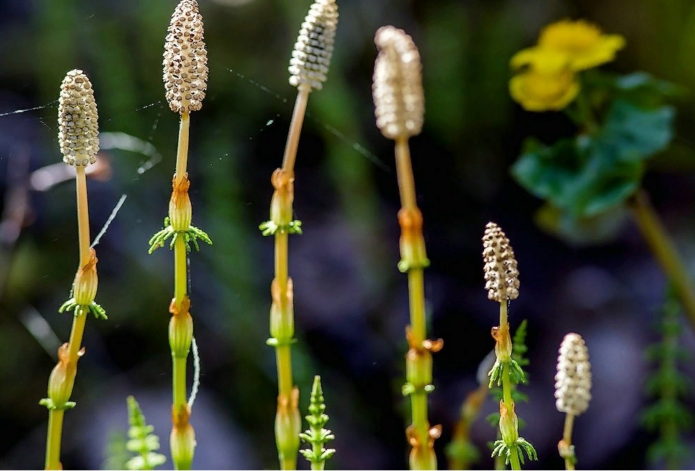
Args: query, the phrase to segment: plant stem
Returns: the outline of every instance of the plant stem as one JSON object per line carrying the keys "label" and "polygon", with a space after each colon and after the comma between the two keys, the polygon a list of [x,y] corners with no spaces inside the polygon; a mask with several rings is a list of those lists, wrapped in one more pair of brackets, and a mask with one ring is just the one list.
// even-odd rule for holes
{"label": "plant stem", "polygon": [[[178,237],[175,242],[174,247],[174,263],[175,291],[174,302],[177,309],[180,309],[187,294],[187,255],[184,237]],[[187,357],[182,357],[172,356],[172,365],[173,369],[172,380],[173,403],[176,409],[187,404],[186,393],[186,361]],[[186,177],[187,172],[187,164],[189,125],[189,114],[184,112],[181,116],[176,167],[176,178]]]}
{"label": "plant stem", "polygon": [[303,84],[298,87],[298,92],[296,100],[291,123],[286,144],[282,167],[287,173],[293,174],[300,135],[308,101],[309,94],[312,88],[306,84]]}
{"label": "plant stem", "polygon": [[[512,384],[510,376],[510,362],[508,361],[503,364],[502,380],[503,396],[503,400],[509,414],[516,414],[515,411],[514,402],[512,398]],[[509,329],[507,307],[507,301],[503,300],[500,304],[500,330],[503,343],[512,341],[509,337]],[[510,462],[513,470],[520,470],[521,467],[518,455],[516,449],[512,449],[510,456]],[[519,446],[515,444],[514,447]]]}
{"label": "plant stem", "polygon": [[187,160],[188,156],[189,134],[190,122],[189,113],[185,112],[181,114],[179,131],[177,152],[176,169],[176,177],[178,181],[187,174]]}
{"label": "plant stem", "polygon": [[428,266],[422,229],[422,215],[417,205],[415,187],[407,135],[395,139],[395,154],[398,183],[402,208],[398,217],[401,228],[401,237],[400,241],[401,259],[399,269],[408,273],[410,316],[410,324],[406,334],[410,349],[406,357],[407,382],[410,389],[412,424],[408,431],[409,441],[412,447],[410,462],[411,469],[427,469],[436,468],[437,464],[432,444],[438,434],[431,435],[428,419],[428,407],[427,396],[431,389],[432,375],[432,351],[438,351],[441,347],[441,341],[431,342],[427,340],[424,280],[424,268]]}
{"label": "plant stem", "polygon": [[187,256],[185,242],[183,237],[178,237],[175,242],[174,248],[175,264],[174,277],[175,275],[175,304],[178,309],[180,307],[187,294]]}
{"label": "plant stem", "polygon": [[77,202],[78,220],[79,242],[80,267],[85,266],[90,259],[90,240],[89,221],[87,195],[86,175],[84,166],[78,166],[76,169],[76,182]]}
{"label": "plant stem", "polygon": [[[275,233],[275,275],[271,289],[274,304],[271,308],[271,336],[275,341],[277,373],[278,377],[278,405],[275,431],[281,469],[296,469],[296,457],[299,447],[299,429],[301,422],[296,402],[298,392],[294,389],[292,372],[291,345],[294,336],[293,295],[289,273],[288,253],[289,249],[289,225],[292,221],[292,212],[294,169],[300,136],[311,87],[302,83],[298,88],[298,92],[288,135],[281,169],[277,170],[272,179],[275,189],[271,206],[271,219],[279,228]],[[275,206],[282,208],[277,214],[274,210]]]}
{"label": "plant stem", "polygon": [[[564,425],[563,438],[564,445],[569,449],[571,449],[572,439],[572,435],[574,418],[574,414],[567,413],[566,416]],[[574,463],[571,457],[565,457],[565,464],[566,470],[575,470]]]}
{"label": "plant stem", "polygon": [[187,401],[186,394],[186,357],[180,357],[172,356],[173,372],[173,402],[176,409],[186,405]]}
{"label": "plant stem", "polygon": [[396,139],[395,144],[396,162],[398,183],[402,207],[408,209],[417,208],[414,179],[410,156],[410,151],[407,137]]}
{"label": "plant stem", "polygon": [[45,469],[50,470],[54,470],[61,469],[60,462],[60,454],[62,430],[62,426],[64,414],[64,410],[60,409],[49,410],[48,432],[45,463]]}
{"label": "plant stem", "polygon": [[676,250],[673,242],[649,201],[648,195],[643,190],[639,190],[629,201],[633,216],[644,238],[665,274],[672,282],[683,305],[684,310],[690,322],[693,329],[695,329],[695,295],[692,282]]}
{"label": "plant stem", "polygon": [[[91,256],[89,222],[87,195],[86,175],[84,166],[77,166],[76,171],[76,191],[78,226],[78,239],[80,262],[80,269],[90,261]],[[63,409],[49,410],[49,417],[45,469],[58,469],[60,465],[60,453],[62,434],[62,428],[64,413]],[[67,369],[67,374],[74,377],[64,379],[74,384],[77,362],[79,358],[82,341],[88,310],[80,306],[75,310],[68,346],[68,363],[75,366]]]}
{"label": "plant stem", "polygon": [[[426,322],[424,288],[424,276],[423,269],[419,268],[413,268],[408,271],[408,275],[410,299],[411,342],[415,345],[422,345],[426,337]],[[428,435],[429,428],[428,413],[427,392],[421,388],[417,388],[415,392],[411,395],[411,402],[412,420],[413,426],[421,440],[425,440]],[[428,361],[423,357],[419,356],[412,361]],[[428,385],[432,378],[422,378]],[[425,442],[422,446],[426,446]]]}
{"label": "plant stem", "polygon": [[281,345],[276,348],[276,356],[278,380],[278,385],[279,395],[283,395],[288,397],[292,394],[293,384],[291,354],[290,345]]}
{"label": "plant stem", "polygon": [[518,454],[515,449],[510,455],[510,459],[511,469],[514,470],[522,470],[521,465],[519,459]]}

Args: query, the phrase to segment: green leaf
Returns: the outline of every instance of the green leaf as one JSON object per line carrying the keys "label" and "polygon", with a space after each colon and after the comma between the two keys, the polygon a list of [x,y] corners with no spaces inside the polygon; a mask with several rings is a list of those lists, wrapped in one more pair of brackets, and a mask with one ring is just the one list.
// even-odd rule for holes
{"label": "green leaf", "polygon": [[674,109],[666,105],[650,109],[640,108],[627,101],[618,99],[610,107],[605,124],[595,135],[580,135],[574,138],[560,140],[550,147],[531,139],[527,140],[522,154],[512,168],[512,174],[520,184],[530,192],[575,217],[593,217],[623,204],[625,200],[635,192],[639,185],[644,171],[644,161],[667,146],[672,138]]}
{"label": "green leaf", "polygon": [[604,145],[613,146],[621,159],[633,159],[642,160],[665,148],[671,140],[673,134],[672,129],[675,112],[674,108],[669,106],[662,106],[652,109],[640,108],[624,100],[619,99],[614,102],[607,117],[606,122],[600,137]]}

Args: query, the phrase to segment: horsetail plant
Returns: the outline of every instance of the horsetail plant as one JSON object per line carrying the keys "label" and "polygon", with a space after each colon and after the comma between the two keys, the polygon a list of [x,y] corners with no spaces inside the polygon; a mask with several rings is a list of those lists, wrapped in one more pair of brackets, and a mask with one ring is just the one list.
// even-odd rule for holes
{"label": "horsetail plant", "polygon": [[65,410],[73,408],[76,403],[69,401],[75,381],[78,359],[85,354],[85,349],[81,346],[87,314],[91,312],[98,318],[107,319],[104,309],[94,302],[98,285],[96,251],[90,248],[89,218],[85,168],[96,161],[96,155],[99,149],[98,130],[98,114],[92,86],[87,76],[80,70],[75,69],[67,73],[61,85],[58,115],[60,149],[65,163],[75,167],[76,173],[77,206],[80,262],[73,284],[71,298],[59,308],[59,312],[74,311],[72,328],[69,340],[58,349],[58,361],[49,378],[48,397],[39,402],[49,410],[49,417],[45,463],[45,469],[62,469],[60,458],[63,416]]}
{"label": "horsetail plant", "polygon": [[[523,320],[516,329],[513,336],[512,354],[512,358],[522,369],[529,365],[529,359],[524,356],[528,349],[525,341],[527,333],[527,320]],[[528,396],[518,389],[518,385],[513,381],[511,387],[511,397],[515,404],[519,402],[528,402]],[[497,412],[488,416],[487,419],[497,430],[497,440],[501,439],[501,433],[499,429],[500,414]],[[503,397],[503,391],[499,386],[495,386],[490,392],[494,400],[499,402]],[[501,470],[505,469],[505,456],[495,456],[495,470]],[[529,375],[524,372],[523,383],[527,385]],[[519,418],[519,431],[525,426],[525,422]]]}
{"label": "horsetail plant", "polygon": [[326,449],[324,445],[335,438],[331,431],[324,428],[330,417],[324,413],[326,408],[321,384],[320,376],[315,376],[310,397],[309,415],[305,417],[309,424],[310,428],[299,436],[303,441],[311,445],[312,449],[300,450],[300,452],[311,464],[311,470],[323,470],[325,466],[325,462],[335,454],[336,449]]}
{"label": "horsetail plant", "polygon": [[129,440],[126,444],[127,450],[138,454],[126,462],[126,467],[130,470],[151,470],[165,463],[167,458],[156,451],[160,448],[159,437],[153,433],[154,427],[147,424],[145,417],[138,403],[133,396],[128,396],[127,401],[130,427],[128,433]]}
{"label": "horsetail plant", "polygon": [[558,411],[566,413],[563,436],[558,445],[559,454],[565,461],[566,470],[575,470],[576,458],[572,437],[574,418],[582,414],[587,410],[591,396],[591,366],[589,359],[588,350],[582,337],[574,332],[564,336],[559,352],[555,387],[556,406]]}
{"label": "horsetail plant", "polygon": [[187,293],[187,257],[191,242],[199,249],[197,239],[212,243],[206,232],[191,226],[192,208],[188,192],[190,185],[187,173],[190,113],[201,109],[207,85],[208,70],[202,17],[196,0],[181,0],[173,13],[166,38],[163,62],[163,77],[167,100],[171,110],[180,115],[176,168],[172,183],[173,189],[169,205],[169,215],[164,222],[165,228],[150,239],[150,254],[171,238],[170,249],[174,249],[175,263],[174,275],[175,293],[169,308],[172,317],[169,324],[169,337],[173,366],[173,395],[172,418],[173,425],[170,440],[172,459],[177,469],[190,469],[196,444],[194,431],[189,422],[191,410],[186,398],[186,363],[193,336],[193,323],[190,311],[190,299]]}
{"label": "horsetail plant", "polygon": [[271,202],[270,219],[259,226],[264,236],[275,235],[275,257],[274,278],[271,284],[270,338],[266,344],[275,348],[278,380],[278,391],[275,433],[279,461],[282,469],[295,469],[299,447],[299,435],[301,428],[301,419],[298,407],[299,392],[293,383],[291,353],[291,345],[294,341],[293,286],[288,267],[288,239],[290,234],[301,234],[301,222],[293,218],[294,181],[294,168],[299,140],[309,95],[314,90],[320,90],[326,79],[331,59],[338,17],[338,7],[335,0],[316,0],[312,5],[301,27],[292,55],[289,68],[291,85],[296,86],[298,91],[283,158],[282,167],[275,170],[270,180],[274,190]]}
{"label": "horsetail plant", "polygon": [[422,232],[423,218],[416,201],[416,195],[408,142],[409,138],[420,133],[424,119],[424,97],[421,72],[422,67],[418,50],[413,41],[404,31],[391,26],[385,26],[376,31],[375,42],[379,52],[374,66],[373,93],[377,126],[386,138],[394,140],[398,182],[402,207],[398,214],[401,231],[400,245],[401,259],[398,265],[400,271],[408,274],[410,302],[410,325],[405,329],[409,348],[406,358],[406,383],[403,388],[403,394],[411,397],[412,425],[408,427],[406,434],[411,447],[410,460],[410,469],[436,469],[437,463],[433,441],[441,435],[441,426],[429,427],[427,395],[435,389],[432,383],[432,353],[440,350],[443,346],[442,340],[428,341],[426,331],[426,315],[424,289],[424,270],[429,264],[426,254],[424,237]]}
{"label": "horsetail plant", "polygon": [[670,285],[667,290],[665,304],[662,310],[660,342],[649,347],[646,353],[647,358],[657,364],[657,370],[652,373],[645,386],[646,393],[653,401],[642,415],[641,420],[646,429],[659,435],[647,450],[647,460],[656,467],[663,465],[665,469],[682,469],[693,455],[693,450],[683,436],[694,427],[695,418],[684,402],[693,389],[692,379],[678,368],[680,361],[690,358],[686,349],[681,346],[679,337],[684,329],[679,320],[681,308],[675,287]]}
{"label": "horsetail plant", "polygon": [[499,426],[502,439],[495,442],[492,456],[505,456],[505,464],[511,463],[512,469],[521,469],[521,465],[524,461],[524,451],[530,460],[537,459],[536,451],[530,443],[518,435],[518,420],[512,395],[512,385],[524,381],[524,372],[512,355],[513,349],[508,320],[508,303],[517,298],[519,294],[519,286],[517,262],[512,248],[504,232],[495,223],[491,222],[487,224],[483,239],[484,276],[486,281],[485,289],[488,290],[488,298],[500,304],[500,325],[492,328],[492,336],[495,340],[496,361],[489,373],[490,378],[489,387],[495,384],[502,386],[503,396],[500,402],[500,415]]}

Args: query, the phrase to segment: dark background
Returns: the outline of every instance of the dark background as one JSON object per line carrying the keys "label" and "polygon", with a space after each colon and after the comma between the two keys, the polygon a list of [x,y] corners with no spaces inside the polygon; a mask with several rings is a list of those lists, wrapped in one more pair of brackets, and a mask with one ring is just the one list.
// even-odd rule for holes
{"label": "dark background", "polygon": [[[325,89],[311,95],[297,160],[295,209],[305,234],[290,238],[290,273],[294,280],[297,338],[293,361],[304,416],[312,375],[321,374],[337,451],[328,468],[405,468],[408,450],[404,434],[410,407],[401,395],[408,305],[406,277],[398,272],[398,196],[392,146],[374,126],[370,79],[376,53],[372,38],[377,28],[390,23],[411,33],[422,54],[427,111],[423,133],[410,143],[431,268],[425,273],[432,337],[443,337],[446,347],[434,357],[435,392],[430,396],[430,421],[444,425],[444,436],[436,443],[441,467],[462,400],[476,387],[475,368],[493,346],[489,329],[498,323],[498,305],[487,300],[482,274],[481,239],[485,224],[492,219],[505,230],[518,257],[522,292],[509,311],[513,328],[524,318],[529,320],[530,402],[516,408],[528,425],[521,434],[535,445],[541,460],[527,468],[562,468],[557,452],[564,416],[554,408],[553,387],[557,350],[564,334],[574,330],[585,337],[593,363],[594,395],[589,411],[576,420],[575,437],[581,468],[645,468],[645,450],[655,437],[640,428],[639,415],[646,403],[642,387],[652,368],[643,356],[645,347],[659,338],[656,330],[666,282],[629,217],[615,238],[596,245],[569,245],[541,231],[533,221],[540,202],[520,188],[508,175],[524,137],[534,135],[548,142],[575,131],[561,113],[530,114],[512,102],[508,94],[509,60],[515,51],[533,44],[542,25],[567,17],[588,19],[626,37],[627,46],[606,69],[623,73],[644,70],[693,90],[695,83],[695,6],[690,0],[341,0],[335,54]],[[83,68],[95,86],[102,134],[102,168],[88,181],[92,237],[99,231],[123,193],[128,198],[98,246],[100,283],[97,301],[107,309],[109,321],[88,321],[74,394],[78,407],[66,414],[63,445],[64,468],[101,468],[110,436],[127,431],[126,395],[135,394],[168,453],[171,365],[167,338],[168,306],[173,290],[173,255],[164,249],[147,255],[147,239],[160,228],[167,209],[179,118],[168,110],[161,81],[161,54],[174,0],[0,0],[0,205],[3,211],[0,232],[0,468],[42,468],[47,412],[40,405],[59,343],[67,340],[72,319],[56,312],[68,295],[78,260],[74,189],[71,180],[59,183],[62,164],[36,175],[35,171],[60,161],[56,122],[59,85],[67,70]],[[268,216],[271,172],[280,164],[296,91],[287,82],[289,56],[310,0],[201,0],[210,70],[207,99],[191,120],[190,175],[195,225],[207,231],[215,243],[190,256],[192,311],[202,364],[201,390],[191,416],[198,440],[194,466],[201,468],[276,468],[273,428],[276,400],[274,351],[266,345],[274,242],[256,229]],[[677,136],[671,149],[653,160],[644,184],[690,269],[695,268],[694,157],[695,102],[689,94],[678,102]],[[492,467],[486,444],[496,433],[481,417],[472,432],[484,458],[477,466]],[[695,339],[685,322],[682,339],[689,351],[695,349]],[[482,417],[495,410],[488,399]]]}

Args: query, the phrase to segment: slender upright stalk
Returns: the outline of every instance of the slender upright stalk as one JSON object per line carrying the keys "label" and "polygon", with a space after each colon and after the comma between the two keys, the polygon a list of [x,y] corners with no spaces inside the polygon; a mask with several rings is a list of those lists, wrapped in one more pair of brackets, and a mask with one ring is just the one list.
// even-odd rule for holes
{"label": "slender upright stalk", "polygon": [[89,221],[85,167],[95,162],[99,144],[98,139],[98,115],[91,82],[80,70],[69,71],[62,83],[59,104],[59,140],[64,162],[76,168],[76,190],[78,225],[78,242],[80,263],[73,284],[73,297],[67,301],[59,308],[59,312],[75,311],[69,341],[60,347],[58,353],[59,361],[50,375],[48,387],[48,398],[39,401],[49,409],[49,419],[45,463],[46,469],[61,469],[60,454],[64,410],[74,407],[75,403],[69,401],[73,389],[79,358],[83,355],[82,340],[87,315],[90,311],[97,317],[106,318],[104,310],[94,302],[97,290],[98,280],[96,269],[96,253],[90,247]]}
{"label": "slender upright stalk", "polygon": [[556,406],[557,410],[566,414],[562,439],[558,444],[559,455],[564,459],[566,470],[574,470],[576,462],[575,448],[572,444],[572,432],[575,417],[580,415],[587,410],[591,396],[591,366],[589,360],[588,350],[581,336],[575,333],[565,335],[559,350],[555,388]]}
{"label": "slender upright stalk", "polygon": [[176,166],[176,171],[175,175],[178,181],[181,181],[187,174],[188,149],[189,145],[190,114],[189,112],[188,112],[182,112],[181,114],[178,138]]}
{"label": "slender upright stalk", "polygon": [[278,382],[277,410],[275,420],[275,435],[279,461],[281,469],[295,469],[299,445],[299,435],[301,428],[301,419],[298,408],[299,390],[293,385],[291,353],[291,345],[294,341],[293,287],[288,265],[289,234],[301,234],[301,222],[293,219],[294,180],[294,169],[301,132],[310,92],[320,90],[325,81],[332,54],[338,16],[336,0],[316,0],[312,5],[302,25],[293,51],[289,69],[290,75],[289,81],[298,91],[281,167],[274,172],[271,178],[274,191],[271,203],[270,220],[260,225],[263,235],[275,235],[275,272],[271,287],[270,338],[266,343],[275,348]]}
{"label": "slender upright stalk", "polygon": [[[572,435],[574,419],[574,415],[570,413],[567,413],[565,419],[562,442],[564,447],[571,449],[572,447]],[[571,456],[564,456],[566,470],[574,470],[575,468],[574,461]]]}
{"label": "slender upright stalk", "polygon": [[499,426],[501,438],[495,442],[492,456],[504,457],[505,463],[510,463],[513,470],[520,470],[524,451],[530,459],[537,459],[536,452],[531,444],[519,436],[518,421],[512,396],[512,385],[523,381],[524,373],[520,366],[512,357],[513,348],[508,319],[507,304],[519,296],[519,274],[514,252],[506,235],[495,223],[489,222],[486,227],[483,241],[484,277],[486,281],[485,288],[488,292],[488,298],[499,303],[499,326],[493,327],[492,332],[495,344],[496,361],[490,373],[490,388],[496,382],[499,387],[501,383],[503,393],[499,408],[500,415]]}
{"label": "slender upright stalk", "polygon": [[150,239],[150,253],[163,246],[165,241],[171,238],[170,248],[174,249],[174,296],[168,309],[172,315],[169,324],[169,338],[172,360],[172,429],[170,437],[172,460],[176,469],[191,469],[196,443],[194,430],[189,422],[191,413],[187,400],[186,376],[187,360],[193,337],[193,321],[190,312],[191,303],[187,291],[188,284],[187,259],[191,241],[198,250],[198,238],[211,245],[209,237],[201,230],[191,225],[192,217],[192,207],[189,194],[190,183],[187,172],[190,120],[190,113],[201,109],[207,86],[208,71],[202,18],[196,0],[181,0],[172,14],[165,43],[163,74],[167,101],[171,110],[180,115],[180,120],[175,173],[172,182],[172,193],[169,204],[169,217],[165,219],[165,228]]}
{"label": "slender upright stalk", "polygon": [[55,470],[62,469],[62,466],[60,462],[60,456],[62,432],[62,427],[64,415],[64,410],[60,409],[50,410],[49,413],[48,434],[45,461],[45,470]]}
{"label": "slender upright stalk", "polygon": [[398,216],[401,233],[400,244],[401,260],[398,265],[399,270],[408,274],[410,301],[410,325],[405,329],[409,348],[406,358],[406,383],[403,388],[403,394],[410,396],[412,423],[405,433],[412,448],[409,461],[411,469],[436,469],[437,463],[433,441],[440,436],[441,426],[429,428],[427,395],[435,388],[432,384],[432,353],[441,349],[444,342],[427,340],[424,280],[424,270],[429,264],[426,254],[423,232],[423,218],[417,202],[408,140],[421,132],[424,118],[424,93],[422,87],[422,67],[418,50],[411,37],[401,30],[388,26],[379,29],[374,37],[379,52],[374,68],[373,93],[377,125],[384,136],[395,141],[395,156],[401,207]]}
{"label": "slender upright stalk", "polygon": [[288,134],[285,150],[283,158],[282,169],[289,174],[293,175],[300,135],[304,119],[309,96],[312,87],[304,83],[298,86],[298,91],[293,112],[290,128]]}
{"label": "slender upright stalk", "polygon": [[691,327],[695,330],[695,290],[691,278],[682,261],[672,240],[650,202],[648,196],[644,190],[639,190],[629,201],[629,206],[632,210],[632,214],[639,229],[657,261],[666,275],[672,282],[682,303],[686,316],[691,323]]}

